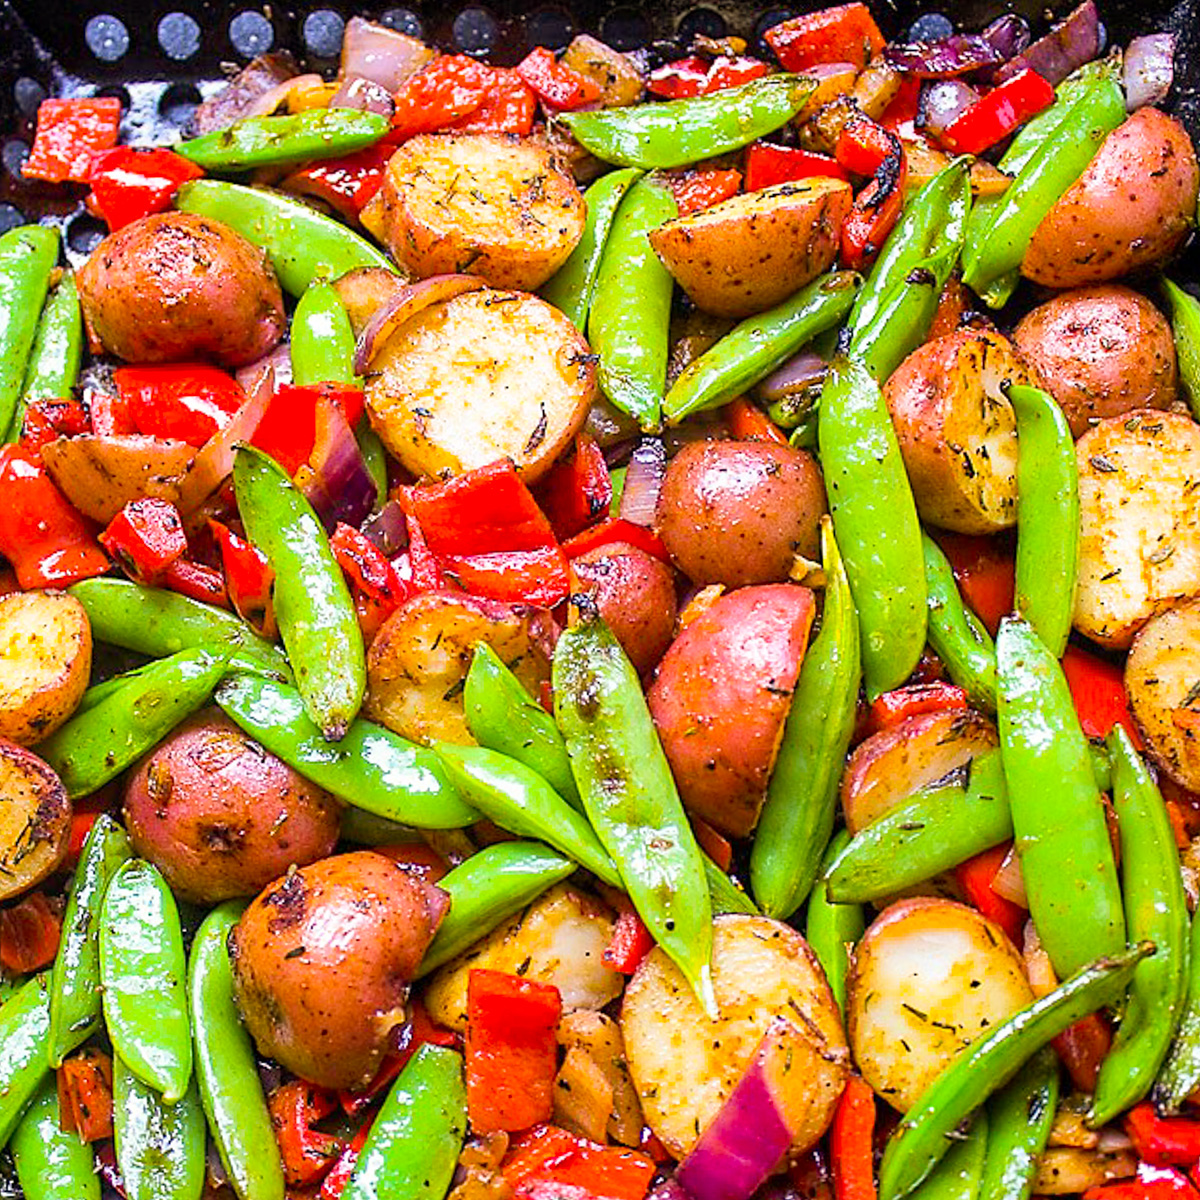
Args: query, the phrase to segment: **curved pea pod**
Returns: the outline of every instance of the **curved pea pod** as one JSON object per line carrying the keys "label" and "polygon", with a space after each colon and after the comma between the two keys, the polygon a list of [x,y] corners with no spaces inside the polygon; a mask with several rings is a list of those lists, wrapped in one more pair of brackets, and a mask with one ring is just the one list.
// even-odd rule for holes
{"label": "curved pea pod", "polygon": [[285,1186],[282,1164],[257,1069],[255,1050],[243,1025],[233,997],[233,984],[226,939],[245,905],[229,901],[210,912],[201,925],[192,944],[188,972],[188,998],[194,1041],[196,1074],[201,1104],[229,1180],[240,1200],[284,1200]]}
{"label": "curved pea pod", "polygon": [[40,318],[49,287],[51,273],[57,261],[60,241],[58,230],[52,226],[26,225],[15,228],[0,236],[0,431],[8,431],[12,428]]}
{"label": "curved pea pod", "polygon": [[133,854],[125,830],[106,813],[97,817],[84,843],[63,919],[62,933],[51,977],[49,1050],[48,1064],[54,1069],[98,1027],[101,1015],[99,951],[99,927],[101,907],[108,884],[114,874]]}
{"label": "curved pea pod", "polygon": [[49,972],[44,972],[26,981],[0,1008],[0,1147],[6,1144],[39,1086],[48,1074],[47,1058],[49,1035]]}
{"label": "curved pea pod", "polygon": [[480,814],[459,796],[435,753],[361,717],[353,720],[340,742],[331,745],[305,711],[302,698],[295,688],[250,675],[234,675],[220,683],[214,699],[226,714],[269,751],[304,776],[353,807],[397,823],[424,829],[456,829],[477,822]]}
{"label": "curved pea pod", "polygon": [[1193,415],[1200,419],[1200,300],[1170,280],[1164,277],[1160,282],[1162,293],[1166,301],[1170,318],[1177,358],[1179,378]]}
{"label": "curved pea pod", "polygon": [[298,386],[332,382],[354,386],[358,384],[353,367],[355,344],[354,332],[343,302],[333,286],[322,279],[311,284],[301,297],[294,312],[290,332],[290,351],[294,381]]}
{"label": "curved pea pod", "polygon": [[927,592],[929,644],[944,664],[951,680],[966,691],[972,703],[991,712],[997,708],[995,644],[980,620],[965,604],[948,561],[938,545],[924,532],[922,536]]}
{"label": "curved pea pod", "polygon": [[1169,1114],[1178,1112],[1184,1102],[1200,1085],[1200,918],[1192,917],[1189,941],[1189,978],[1187,1003],[1168,1057],[1162,1068],[1154,1088],[1153,1099],[1158,1109]]}
{"label": "curved pea pod", "polygon": [[243,444],[236,450],[233,471],[235,494],[249,540],[263,551],[275,573],[274,600],[278,624],[306,711],[329,741],[340,740],[359,711],[366,688],[366,665],[364,645],[350,593],[321,524],[308,501],[280,466],[260,451]]}
{"label": "curved pea pod", "polygon": [[818,439],[833,523],[859,619],[863,671],[869,699],[903,684],[920,658],[926,639],[927,595],[922,561],[921,530],[898,443],[880,388],[864,367],[841,357],[834,359],[822,393],[818,427]]}
{"label": "curved pea pod", "polygon": [[1038,1159],[1048,1143],[1059,1095],[1059,1061],[1054,1051],[1047,1046],[1035,1054],[1002,1090],[994,1095],[988,1105],[989,1127],[986,1157],[978,1193],[979,1200],[1028,1200],[1037,1168]]}
{"label": "curved pea pod", "polygon": [[73,273],[67,271],[46,302],[30,352],[20,397],[9,426],[8,441],[17,441],[21,437],[25,409],[29,403],[47,398],[68,399],[78,379],[83,347],[82,314],[78,291]]}
{"label": "curved pea pod", "polygon": [[100,967],[106,1028],[117,1054],[137,1078],[161,1094],[169,1106],[183,1098],[192,1076],[193,1060],[190,1025],[185,992],[186,965],[179,916],[173,897],[158,870],[146,861],[132,859],[119,868],[108,885],[100,916]]}
{"label": "curved pea pod", "polygon": [[973,1117],[968,1133],[957,1137],[949,1150],[927,1178],[912,1194],[915,1200],[976,1200],[983,1172],[989,1136],[989,1124],[986,1111],[981,1110]]}
{"label": "curved pea pod", "polygon": [[[820,963],[839,1008],[845,1012],[846,986],[851,950],[866,932],[862,905],[832,902],[829,898],[824,878],[818,878],[810,893],[806,915],[805,936]],[[849,842],[851,836],[844,828],[836,834],[829,844],[821,864],[823,874]]]}
{"label": "curved pea pod", "polygon": [[81,1140],[77,1134],[62,1131],[57,1091],[53,1077],[47,1076],[12,1136],[10,1145],[19,1181],[28,1200],[100,1200],[101,1191],[91,1146]]}
{"label": "curved pea pod", "polygon": [[702,852],[703,865],[709,893],[711,909],[714,916],[731,913],[740,913],[750,915],[758,915],[760,911],[751,898],[739,885],[706,854]]}

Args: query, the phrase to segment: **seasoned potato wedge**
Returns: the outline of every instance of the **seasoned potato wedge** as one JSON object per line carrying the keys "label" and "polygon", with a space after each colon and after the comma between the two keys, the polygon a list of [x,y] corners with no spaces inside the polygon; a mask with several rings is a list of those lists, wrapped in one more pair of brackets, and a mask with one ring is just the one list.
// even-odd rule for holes
{"label": "seasoned potato wedge", "polygon": [[[568,1058],[573,1054],[585,1054],[604,1075],[611,1093],[611,1107],[606,1126],[608,1135],[622,1144],[637,1147],[640,1143],[644,1122],[640,1102],[629,1074],[624,1043],[619,1026],[612,1018],[601,1012],[584,1009],[564,1016],[559,1025],[558,1040],[566,1049]],[[559,1110],[560,1098],[556,1089],[556,1115]],[[593,1139],[603,1142],[605,1137]]]}
{"label": "seasoned potato wedge", "polygon": [[644,86],[641,72],[629,57],[586,33],[574,38],[561,57],[562,64],[595,83],[601,89],[601,103],[603,107],[621,107],[634,104],[643,98]]}
{"label": "seasoned potato wedge", "polygon": [[368,652],[368,689],[365,704],[366,714],[403,736],[419,742],[442,740],[463,744],[475,744],[466,724],[462,691],[475,644],[485,640],[533,694],[549,676],[548,658],[536,639],[531,617],[521,608],[450,592],[427,592],[414,597],[395,612],[380,629]]}
{"label": "seasoned potato wedge", "polygon": [[420,135],[407,140],[389,161],[381,193],[384,239],[393,257],[419,277],[469,271],[486,279],[493,287],[535,290],[549,279],[570,254],[584,232],[585,203],[571,176],[543,145],[498,134],[445,133]]}
{"label": "seasoned potato wedge", "polygon": [[621,993],[623,976],[606,966],[602,958],[615,926],[614,916],[604,905],[562,883],[548,891],[518,917],[490,933],[472,949],[438,969],[431,978],[423,999],[434,1021],[463,1032],[467,1022],[467,986],[470,969],[488,969],[520,974],[525,978],[558,986],[562,997],[564,1015],[583,1010],[599,1010]]}
{"label": "seasoned potato wedge", "polygon": [[356,338],[360,335],[375,312],[384,306],[398,290],[406,284],[405,276],[380,267],[361,267],[353,270],[338,278],[333,285],[347,312]]}
{"label": "seasoned potato wedge", "polygon": [[1115,1180],[1128,1179],[1136,1174],[1138,1162],[1136,1154],[1127,1150],[1107,1152],[1066,1147],[1050,1147],[1039,1156],[1033,1187],[1034,1193],[1040,1196],[1066,1195],[1075,1196]]}
{"label": "seasoned potato wedge", "polygon": [[673,1155],[681,1159],[693,1146],[741,1078],[772,1021],[782,1016],[794,1029],[791,1058],[776,1095],[793,1136],[792,1153],[797,1156],[816,1143],[828,1125],[848,1074],[848,1053],[840,1015],[820,966],[804,938],[789,926],[762,916],[726,915],[715,918],[712,975],[720,1017],[710,1021],[683,976],[660,948],[652,949],[629,982],[622,1005],[621,1022],[630,1069],[649,1126]]}
{"label": "seasoned potato wedge", "polygon": [[1076,442],[1081,509],[1081,557],[1074,625],[1082,634],[1107,647],[1128,648],[1135,633],[1153,614],[1171,605],[1179,597],[1200,593],[1200,512],[1195,495],[1200,483],[1200,426],[1185,415],[1142,409],[1102,421]]}
{"label": "seasoned potato wedge", "polygon": [[953,532],[990,535],[1015,524],[1017,444],[1015,416],[1002,388],[1009,383],[1032,383],[1032,378],[1005,337],[985,330],[961,330],[927,342],[907,357],[887,381],[884,391],[919,512],[924,520]]}
{"label": "seasoned potato wedge", "polygon": [[10,741],[0,740],[0,794],[5,800],[0,806],[0,901],[7,900],[43,881],[60,866],[68,850],[72,808],[61,782],[53,770],[32,752]]}
{"label": "seasoned potato wedge", "polygon": [[534,295],[481,289],[426,308],[392,334],[375,359],[367,381],[366,401],[372,423],[390,452],[413,474],[441,478],[509,457],[528,483],[547,471],[582,426],[597,392],[595,364],[584,338],[561,313]]}
{"label": "seasoned potato wedge", "polygon": [[24,745],[33,745],[56,731],[72,714],[89,682],[92,654],[92,636],[87,613],[77,599],[60,592],[31,591],[11,593],[0,599],[0,737]]}
{"label": "seasoned potato wedge", "polygon": [[841,224],[851,209],[853,194],[849,185],[839,179],[817,177],[738,195],[701,211],[668,221],[647,235],[657,255],[698,307],[716,315],[741,318],[774,306],[827,269],[837,254]]}

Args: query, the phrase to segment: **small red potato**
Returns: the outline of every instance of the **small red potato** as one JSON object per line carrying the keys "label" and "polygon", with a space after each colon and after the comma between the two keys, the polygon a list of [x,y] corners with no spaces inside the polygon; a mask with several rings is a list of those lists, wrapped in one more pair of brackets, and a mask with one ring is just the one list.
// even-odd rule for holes
{"label": "small red potato", "polygon": [[157,866],[178,898],[209,905],[231,898],[253,895],[295,865],[306,865],[330,854],[338,840],[340,807],[329,795],[262,748],[219,711],[210,709],[194,716],[178,728],[138,765],[125,786],[124,818],[135,852]]}
{"label": "small red potato", "polygon": [[783,584],[744,588],[721,597],[687,626],[665,654],[646,697],[685,807],[724,833],[734,837],[746,837],[756,825],[806,647],[815,607],[812,591],[799,585]]}
{"label": "small red potato", "polygon": [[787,581],[796,554],[812,559],[819,557],[818,521],[829,510],[821,471],[814,457],[804,450],[762,442],[717,441],[687,443],[669,463],[659,496],[656,520],[659,533],[677,566],[693,581],[700,584],[721,583],[731,587]]}
{"label": "small red potato", "polygon": [[231,933],[229,948],[237,1003],[260,1052],[306,1080],[326,1088],[355,1088],[373,1079],[397,1028],[405,1022],[408,987],[450,901],[445,892],[405,872],[393,861],[372,851],[355,851],[300,868],[275,881],[252,902]]}
{"label": "small red potato", "polygon": [[0,901],[8,900],[33,887],[53,874],[63,862],[69,847],[72,807],[61,781],[49,765],[30,751],[8,740],[0,739],[0,857]]}

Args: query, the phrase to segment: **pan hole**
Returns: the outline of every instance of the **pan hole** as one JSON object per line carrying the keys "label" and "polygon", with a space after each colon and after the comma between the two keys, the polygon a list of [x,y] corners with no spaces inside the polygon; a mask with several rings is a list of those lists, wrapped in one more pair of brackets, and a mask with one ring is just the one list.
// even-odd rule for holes
{"label": "pan hole", "polygon": [[563,49],[570,43],[575,31],[574,22],[568,13],[560,9],[540,9],[529,14],[526,20],[527,40],[531,46],[544,46],[554,50]]}
{"label": "pan hole", "polygon": [[66,241],[69,248],[75,255],[88,256],[104,237],[107,232],[103,223],[87,214],[80,214],[71,221],[66,231]]}
{"label": "pan hole", "polygon": [[200,92],[193,84],[176,84],[169,86],[164,92],[159,102],[159,115],[169,124],[181,129],[188,124],[200,103],[202,98]]}
{"label": "pan hole", "polygon": [[5,141],[0,151],[0,159],[6,172],[17,179],[22,178],[21,169],[30,152],[30,146],[22,140],[13,138]]}
{"label": "pan hole", "polygon": [[25,223],[24,215],[17,207],[9,203],[0,203],[0,233],[4,233]]}
{"label": "pan hole", "polygon": [[269,20],[262,13],[251,11],[243,11],[231,20],[228,31],[231,44],[238,54],[248,58],[265,53],[270,50],[274,42],[274,30]]}
{"label": "pan hole", "polygon": [[618,8],[609,13],[601,23],[601,39],[616,50],[625,51],[641,48],[651,41],[653,32],[650,22],[642,13],[630,8]]}
{"label": "pan hole", "polygon": [[165,54],[170,58],[177,61],[183,61],[195,55],[200,47],[200,27],[196,20],[186,13],[180,12],[172,12],[165,15],[159,22],[157,28],[157,35],[160,46]]}
{"label": "pan hole", "polygon": [[492,49],[498,36],[499,28],[495,18],[484,9],[472,7],[462,10],[453,21],[452,30],[457,48],[464,53],[472,55],[484,55]]}
{"label": "pan hole", "polygon": [[685,46],[689,45],[694,37],[698,35],[714,39],[723,38],[727,31],[727,21],[718,13],[708,8],[696,8],[684,15],[678,23],[678,34],[680,42]]}
{"label": "pan hole", "polygon": [[45,99],[47,94],[45,89],[38,81],[24,75],[15,82],[13,91],[14,99],[18,110],[25,116],[34,116],[41,102]]}
{"label": "pan hole", "polygon": [[344,21],[338,13],[327,9],[320,9],[309,13],[305,18],[303,24],[303,38],[309,54],[318,58],[336,58],[340,53],[344,29]]}
{"label": "pan hole", "polygon": [[775,26],[795,15],[791,9],[769,9],[759,18],[754,27],[753,52],[765,57],[773,57],[773,53],[767,45],[764,39],[765,33]]}
{"label": "pan hole", "polygon": [[909,27],[907,35],[909,40],[914,42],[923,41],[934,41],[949,37],[954,33],[954,26],[952,21],[943,14],[936,12],[930,12],[921,15]]}
{"label": "pan hole", "polygon": [[85,29],[85,41],[94,56],[104,62],[113,62],[119,60],[129,49],[130,39],[128,30],[124,22],[115,16],[108,14],[100,14],[91,18],[87,23]]}
{"label": "pan hole", "polygon": [[419,16],[410,9],[400,8],[389,8],[381,14],[380,20],[382,24],[396,31],[419,39],[422,34],[422,23]]}

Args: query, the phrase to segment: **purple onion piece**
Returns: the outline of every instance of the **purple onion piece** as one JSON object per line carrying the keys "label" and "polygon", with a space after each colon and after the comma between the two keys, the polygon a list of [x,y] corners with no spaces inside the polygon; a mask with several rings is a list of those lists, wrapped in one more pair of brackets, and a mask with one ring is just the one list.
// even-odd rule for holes
{"label": "purple onion piece", "polygon": [[380,84],[360,76],[353,76],[345,79],[329,102],[330,109],[344,108],[374,113],[390,119],[394,111],[394,105],[392,94]]}
{"label": "purple onion piece", "polygon": [[1159,33],[1137,38],[1131,41],[1124,55],[1123,80],[1127,111],[1132,112],[1139,108],[1160,103],[1168,94],[1174,80],[1175,36],[1170,33]]}
{"label": "purple onion piece", "polygon": [[979,99],[979,94],[967,84],[957,79],[927,81],[922,89],[915,126],[918,130],[927,131],[939,138],[959,117]]}
{"label": "purple onion piece", "polygon": [[1101,32],[1098,14],[1094,0],[1086,0],[1049,32],[1003,66],[996,74],[996,82],[1000,83],[1025,69],[1032,69],[1056,87],[1076,69],[1097,57],[1101,49]]}
{"label": "purple onion piece", "polygon": [[299,73],[295,60],[290,53],[284,51],[261,55],[253,59],[223,88],[199,106],[193,119],[197,133],[202,134],[228,127],[236,121],[261,111],[264,98],[281,85],[296,78]]}
{"label": "purple onion piece", "polygon": [[885,48],[884,55],[889,64],[899,70],[925,78],[952,78],[982,69],[998,67],[1027,46],[1029,37],[1028,26],[1018,14],[1007,14],[994,21],[980,33],[958,33],[937,41],[892,45]]}
{"label": "purple onion piece", "polygon": [[378,512],[368,517],[362,526],[362,533],[390,560],[408,547],[408,528],[406,519],[398,500],[388,500]]}
{"label": "purple onion piece", "polygon": [[329,533],[341,521],[357,529],[372,511],[377,495],[377,490],[353,433],[339,406],[327,401],[318,406],[317,431],[312,458],[312,471],[303,484],[303,491]]}
{"label": "purple onion piece", "polygon": [[645,438],[633,451],[627,469],[620,507],[620,517],[633,524],[648,528],[653,527],[659,495],[666,469],[666,456],[664,444],[659,438]]}
{"label": "purple onion piece", "polygon": [[417,39],[355,15],[347,23],[343,40],[340,73],[342,78],[361,77],[379,84],[389,93],[397,91],[404,82],[432,60],[436,52]]}
{"label": "purple onion piece", "polygon": [[823,382],[827,368],[825,360],[810,350],[804,350],[795,355],[773,371],[754,388],[756,396],[767,403],[783,400],[799,392],[805,392]]}

